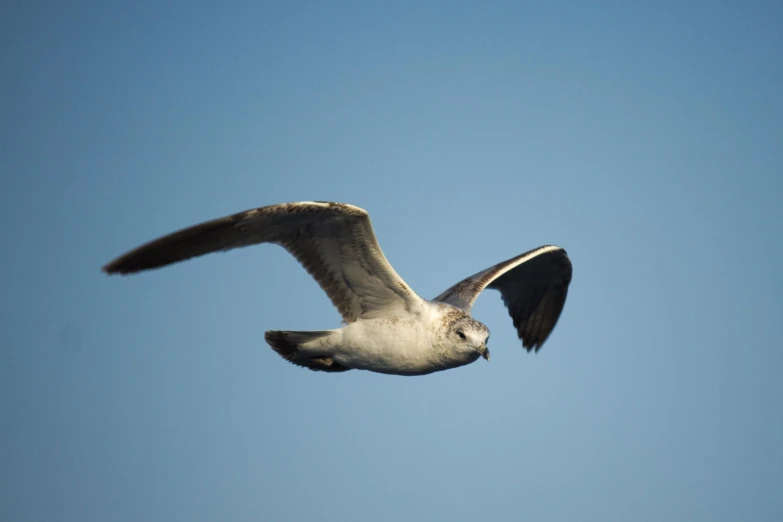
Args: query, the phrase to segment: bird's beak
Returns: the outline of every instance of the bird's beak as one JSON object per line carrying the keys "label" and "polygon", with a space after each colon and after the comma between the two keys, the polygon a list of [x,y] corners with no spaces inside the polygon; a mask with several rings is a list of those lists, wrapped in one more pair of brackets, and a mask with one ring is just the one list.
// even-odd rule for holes
{"label": "bird's beak", "polygon": [[482,345],[480,352],[482,357],[488,362],[490,361],[490,352],[486,345]]}

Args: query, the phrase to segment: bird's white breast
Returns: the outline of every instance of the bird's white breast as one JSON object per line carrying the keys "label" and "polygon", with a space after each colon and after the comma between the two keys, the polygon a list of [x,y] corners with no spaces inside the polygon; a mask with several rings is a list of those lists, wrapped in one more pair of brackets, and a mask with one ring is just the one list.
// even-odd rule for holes
{"label": "bird's white breast", "polygon": [[385,373],[414,375],[428,373],[468,363],[474,360],[457,360],[450,356],[449,348],[444,343],[444,333],[442,305],[431,305],[424,313],[369,319],[361,319],[342,328],[338,351],[335,355],[335,360],[348,367]]}

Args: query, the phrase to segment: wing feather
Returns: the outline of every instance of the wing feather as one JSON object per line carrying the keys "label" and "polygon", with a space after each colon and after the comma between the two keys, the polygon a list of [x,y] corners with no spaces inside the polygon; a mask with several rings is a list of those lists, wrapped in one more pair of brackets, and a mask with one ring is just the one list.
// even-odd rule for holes
{"label": "wing feather", "polygon": [[562,313],[572,275],[572,266],[565,250],[556,246],[547,245],[532,250],[488,268],[457,283],[437,297],[435,301],[445,302],[469,312],[478,296],[485,288],[495,289],[500,291],[503,302],[507,309],[525,349],[538,351],[551,333]]}
{"label": "wing feather", "polygon": [[422,299],[412,291],[388,262],[378,243],[367,212],[357,206],[328,202],[301,202],[267,206],[241,212],[192,226],[156,239],[137,248],[108,263],[103,269],[107,274],[129,274],[161,267],[210,253],[264,243],[278,244],[291,253],[318,283],[347,322],[352,322],[361,317],[365,318],[382,316],[398,310],[410,310],[421,305]]}

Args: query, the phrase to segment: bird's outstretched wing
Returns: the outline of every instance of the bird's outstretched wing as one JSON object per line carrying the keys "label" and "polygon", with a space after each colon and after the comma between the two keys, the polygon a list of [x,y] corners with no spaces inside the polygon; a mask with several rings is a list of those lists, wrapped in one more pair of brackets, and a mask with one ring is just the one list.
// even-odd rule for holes
{"label": "bird's outstretched wing", "polygon": [[450,304],[469,312],[478,296],[485,288],[498,289],[524,347],[529,351],[533,349],[537,352],[555,327],[564,305],[572,275],[572,266],[565,250],[556,246],[542,246],[493,266],[461,281],[445,291],[433,300]]}
{"label": "bird's outstretched wing", "polygon": [[127,274],[165,266],[209,253],[263,243],[274,243],[282,246],[297,259],[318,283],[347,322],[352,322],[359,318],[380,317],[403,310],[409,311],[422,305],[423,301],[400,277],[386,259],[377,241],[367,211],[356,206],[329,202],[297,202],[260,207],[199,224],[159,238],[130,251],[104,266],[103,271],[109,274]]}

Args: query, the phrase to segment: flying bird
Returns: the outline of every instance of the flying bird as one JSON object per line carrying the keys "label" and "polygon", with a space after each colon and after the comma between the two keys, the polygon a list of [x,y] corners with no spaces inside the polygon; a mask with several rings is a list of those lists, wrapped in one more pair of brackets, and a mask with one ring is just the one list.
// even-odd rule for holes
{"label": "flying bird", "polygon": [[482,357],[489,361],[489,328],[472,318],[471,309],[479,294],[486,288],[498,290],[525,349],[538,351],[553,330],[563,309],[572,275],[572,266],[565,249],[550,245],[539,247],[485,269],[455,284],[432,300],[423,299],[407,285],[386,259],[375,236],[368,213],[357,206],[332,202],[296,202],[260,207],[202,223],[153,240],[115,259],[102,268],[108,274],[129,274],[165,266],[209,253],[264,243],[279,244],[297,259],[326,293],[344,319],[341,328],[317,331],[266,331],[264,340],[285,360],[311,370],[329,372],[342,372],[353,369],[405,376],[422,375],[466,365]]}

